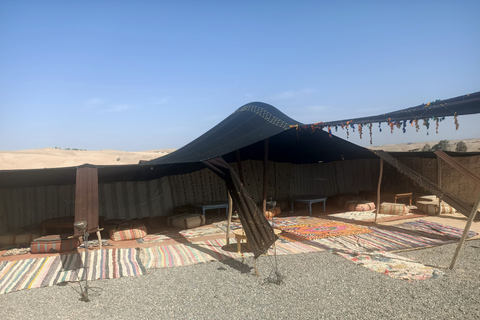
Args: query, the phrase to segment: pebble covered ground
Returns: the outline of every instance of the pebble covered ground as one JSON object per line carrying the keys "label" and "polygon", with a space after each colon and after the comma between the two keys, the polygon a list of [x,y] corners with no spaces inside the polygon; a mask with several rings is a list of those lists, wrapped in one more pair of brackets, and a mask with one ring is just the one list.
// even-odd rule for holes
{"label": "pebble covered ground", "polygon": [[358,265],[330,252],[277,256],[278,268],[284,277],[283,283],[279,285],[271,282],[269,276],[274,269],[274,256],[262,256],[258,262],[259,277],[255,276],[253,259],[214,262],[174,268],[151,269],[148,275],[90,282],[90,302],[81,301],[79,282],[0,295],[0,319],[230,319],[464,319],[480,319],[480,240],[467,241],[454,270],[447,270],[456,248],[455,244],[419,250],[402,252],[398,254],[422,263],[440,268],[446,274],[442,278],[410,282],[391,278]]}

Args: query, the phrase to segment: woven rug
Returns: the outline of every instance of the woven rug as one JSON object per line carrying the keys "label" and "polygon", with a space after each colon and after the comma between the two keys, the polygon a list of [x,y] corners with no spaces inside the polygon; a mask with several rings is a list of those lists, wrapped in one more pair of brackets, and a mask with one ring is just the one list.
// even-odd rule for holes
{"label": "woven rug", "polygon": [[364,233],[369,233],[373,231],[368,228],[336,221],[326,221],[312,224],[304,224],[284,226],[279,226],[278,229],[282,230],[280,237],[289,241],[298,241],[313,240],[325,238]]}
{"label": "woven rug", "polygon": [[[462,229],[448,226],[438,223],[421,220],[417,220],[396,225],[379,227],[370,227],[372,231],[371,233],[329,238],[314,240],[317,245],[327,250],[343,251],[347,250],[358,251],[366,251],[375,250],[390,251],[441,245],[458,241],[463,233]],[[470,230],[467,237],[472,237],[478,234]]]}
{"label": "woven rug", "polygon": [[[330,219],[343,219],[347,220],[368,221],[375,221],[375,210],[371,210],[369,211],[357,211],[345,212],[333,214],[330,214],[325,218]],[[396,215],[382,214],[378,214],[377,221],[391,221],[405,219],[409,219],[421,217],[425,217],[425,214],[419,214],[409,213],[405,215]]]}
{"label": "woven rug", "polygon": [[7,250],[3,255],[2,253],[2,257],[17,255],[27,254],[31,252],[31,250],[30,246],[26,247],[19,247]]}
{"label": "woven rug", "polygon": [[401,256],[395,254],[382,251],[375,251],[373,252],[350,252],[346,253],[342,252],[335,252],[344,258],[369,269],[389,276],[393,278],[410,281],[417,280],[425,280],[429,278],[437,278],[445,273],[439,270],[422,264]]}
{"label": "woven rug", "polygon": [[137,239],[137,242],[140,243],[161,242],[174,239],[191,238],[221,234],[225,232],[216,227],[199,227],[197,228],[187,229],[176,232],[168,231],[164,231],[153,234],[150,234],[145,237],[141,239]]}
{"label": "woven rug", "polygon": [[[140,248],[140,255],[142,263],[148,268],[175,267],[207,262],[212,261],[220,261],[228,259],[238,259],[242,257],[237,251],[237,245],[235,239],[230,239],[230,245],[226,246],[226,239],[208,240],[207,241],[184,244],[169,245],[156,247]],[[309,242],[297,242],[281,243],[277,240],[276,247],[276,254],[281,255],[317,252],[326,250]],[[243,252],[245,257],[253,257],[253,252]],[[271,247],[267,253],[272,256],[275,252]]]}
{"label": "woven rug", "polygon": [[130,249],[107,249],[97,250],[89,252],[87,270],[83,267],[85,259],[85,252],[71,254],[58,256],[51,256],[42,258],[7,261],[0,262],[0,294],[27,289],[51,286],[64,282],[84,280],[86,276],[88,280],[119,278],[119,277],[143,275],[147,273],[145,268],[141,262],[138,249],[132,248]]}

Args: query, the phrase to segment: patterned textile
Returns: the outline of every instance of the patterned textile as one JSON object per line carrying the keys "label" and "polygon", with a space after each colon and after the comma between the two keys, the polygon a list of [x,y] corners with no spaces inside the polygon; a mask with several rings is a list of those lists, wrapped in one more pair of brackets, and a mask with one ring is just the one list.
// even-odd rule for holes
{"label": "patterned textile", "polygon": [[[242,255],[237,253],[236,244],[235,239],[230,239],[230,244],[226,245],[226,239],[216,239],[207,241],[182,244],[169,245],[156,247],[140,248],[140,255],[142,263],[148,268],[154,268],[182,266],[213,261],[220,261],[228,259],[237,259],[242,258]],[[277,240],[276,247],[276,254],[281,255],[325,251],[325,249],[318,246],[314,243],[309,241],[303,242],[295,242],[281,243]],[[253,252],[243,252],[245,257],[253,257]],[[272,256],[275,252],[271,247],[267,253]]]}
{"label": "patterned textile", "polygon": [[382,251],[375,251],[371,252],[335,252],[344,258],[369,269],[389,276],[395,278],[409,281],[418,280],[425,280],[429,278],[436,278],[445,274],[443,272],[434,268],[426,266],[420,263],[415,262],[407,258],[395,254]]}
{"label": "patterned textile", "polygon": [[369,233],[373,231],[367,228],[335,221],[326,221],[321,223],[309,224],[305,224],[277,227],[282,230],[280,237],[290,241],[300,241],[311,240],[344,235],[349,235],[363,233]]}
{"label": "patterned textile", "polygon": [[199,228],[188,229],[177,232],[168,231],[164,231],[153,234],[148,235],[141,239],[136,240],[140,243],[161,242],[174,239],[191,238],[221,234],[225,232],[220,229],[216,227],[197,227]]}
{"label": "patterned textile", "polygon": [[68,235],[48,235],[50,236],[45,236],[35,239],[31,244],[31,253],[56,253],[60,252],[71,251],[77,248],[83,241],[81,237],[75,237],[68,240]]}
{"label": "patterned textile", "polygon": [[[88,247],[90,248],[95,247],[99,247],[99,241],[97,240],[89,240],[88,243]],[[108,246],[112,246],[108,240],[102,239],[102,247]],[[84,242],[77,248],[84,248],[85,246],[85,242]]]}
{"label": "patterned textile", "polygon": [[[374,210],[370,211],[355,211],[338,213],[329,215],[324,218],[328,219],[332,218],[333,219],[357,220],[364,221],[375,221],[375,214]],[[407,219],[425,217],[425,214],[417,214],[409,213],[401,216],[397,215],[379,214],[377,217],[377,221],[389,221]]]}
{"label": "patterned textile", "polygon": [[346,202],[345,207],[348,211],[367,211],[375,209],[375,205],[373,202],[364,200],[350,200]]}
{"label": "patterned textile", "polygon": [[31,252],[31,248],[29,247],[22,247],[18,248],[14,248],[9,250],[3,254],[2,253],[2,257],[17,255],[19,255],[26,254]]}
{"label": "patterned textile", "polygon": [[[361,234],[313,240],[317,245],[327,250],[342,251],[348,250],[357,251],[365,251],[374,250],[389,251],[434,246],[455,242],[461,237],[463,230],[458,228],[448,226],[438,223],[422,220],[418,220],[391,226],[371,227],[373,232],[366,234]],[[472,237],[478,234],[470,230],[467,237]]]}
{"label": "patterned textile", "polygon": [[[271,226],[275,228],[282,226],[286,226],[298,224],[302,224],[309,223],[310,220],[315,219],[314,217],[307,216],[303,217],[274,217],[272,223],[272,219],[267,219]],[[226,234],[227,226],[227,221],[221,221],[223,222],[214,223],[213,226],[218,228]],[[236,230],[234,229],[242,228],[241,222],[235,222],[231,221],[231,230]]]}
{"label": "patterned textile", "polygon": [[27,289],[36,288],[55,285],[62,282],[75,281],[84,280],[86,276],[88,280],[120,278],[118,277],[143,275],[147,273],[139,257],[139,251],[133,248],[129,249],[106,249],[91,251],[88,256],[88,265],[86,269],[84,268],[85,256],[85,252],[56,256],[51,256],[43,258],[8,261],[0,262],[0,294]]}
{"label": "patterned textile", "polygon": [[384,202],[380,204],[380,208],[379,212],[380,214],[399,215],[404,215],[410,212],[407,206],[403,204],[397,203],[392,203]]}
{"label": "patterned textile", "polygon": [[111,240],[115,241],[132,240],[142,238],[147,235],[147,231],[145,225],[141,223],[137,222],[128,222],[118,226],[114,229],[110,230],[110,236]]}
{"label": "patterned textile", "polygon": [[[438,202],[430,201],[417,201],[417,206],[420,211],[430,214],[438,214]],[[443,214],[450,214],[455,212],[456,210],[445,202],[442,202],[440,206],[441,210],[440,213]]]}

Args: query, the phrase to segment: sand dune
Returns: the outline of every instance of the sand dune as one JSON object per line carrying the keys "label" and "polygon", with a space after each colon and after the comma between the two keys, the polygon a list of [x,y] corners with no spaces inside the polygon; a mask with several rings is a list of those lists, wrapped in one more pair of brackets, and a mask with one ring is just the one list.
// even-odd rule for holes
{"label": "sand dune", "polygon": [[65,150],[50,148],[42,149],[16,151],[0,151],[0,170],[17,169],[51,168],[58,167],[66,167],[82,165],[86,163],[100,165],[113,165],[138,164],[140,160],[149,160],[157,158],[172,152],[175,149],[165,149],[137,152],[129,152],[113,150],[89,151]]}
{"label": "sand dune", "polygon": [[[129,152],[113,150],[90,151],[72,150],[66,150],[51,148],[17,151],[0,151],[0,170],[23,169],[48,168],[78,166],[86,163],[100,165],[111,165],[138,164],[140,160],[149,160],[157,158],[176,150],[174,149],[162,149],[137,152]],[[430,141],[430,142],[406,143],[369,147],[372,149],[381,149],[387,151],[400,151],[421,150],[424,146],[427,143],[431,146],[435,145],[439,141]],[[455,140],[451,140],[450,144],[453,152],[455,149],[455,144],[460,141],[464,141],[469,151],[480,151],[480,137],[475,139]]]}

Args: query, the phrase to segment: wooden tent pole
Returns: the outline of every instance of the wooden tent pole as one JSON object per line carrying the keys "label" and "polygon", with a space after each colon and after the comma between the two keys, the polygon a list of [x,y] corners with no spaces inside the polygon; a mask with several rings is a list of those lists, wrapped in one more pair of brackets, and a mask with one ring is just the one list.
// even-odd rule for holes
{"label": "wooden tent pole", "polygon": [[[438,178],[438,185],[441,189],[442,187],[442,171],[441,167],[442,163],[441,162],[441,158],[437,156],[437,160]],[[441,214],[441,210],[442,210],[441,204],[442,200],[440,196],[438,199],[438,212],[435,214],[439,215]]]}
{"label": "wooden tent pole", "polygon": [[227,224],[226,239],[226,243],[228,246],[230,238],[229,236],[230,232],[231,221],[232,215],[232,207],[233,203],[231,195],[229,191],[228,192],[228,215]]}
{"label": "wooden tent pole", "polygon": [[378,183],[377,192],[377,204],[375,216],[375,223],[377,223],[377,217],[380,210],[380,192],[381,184],[383,173],[383,160],[384,159],[380,158],[380,170]]}
{"label": "wooden tent pole", "polygon": [[479,197],[474,205],[467,222],[461,238],[458,244],[453,258],[450,266],[449,269],[453,269],[455,265],[456,261],[461,250],[467,237],[473,221],[474,220],[479,208],[480,208],[480,194]]}
{"label": "wooden tent pole", "polygon": [[268,183],[268,176],[267,172],[268,168],[268,152],[269,138],[265,139],[264,148],[264,152],[263,171],[263,213],[265,216],[266,212],[266,202]]}

